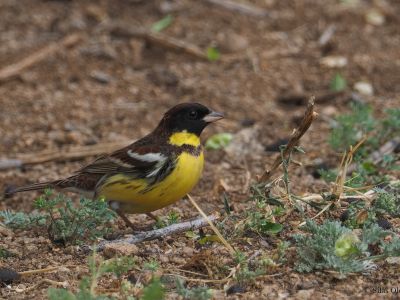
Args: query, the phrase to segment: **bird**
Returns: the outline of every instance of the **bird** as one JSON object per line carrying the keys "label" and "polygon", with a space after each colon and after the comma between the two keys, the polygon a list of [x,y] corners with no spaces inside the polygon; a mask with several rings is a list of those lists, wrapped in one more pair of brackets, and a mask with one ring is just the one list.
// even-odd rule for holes
{"label": "bird", "polygon": [[216,112],[199,103],[180,103],[169,109],[163,116],[157,127],[149,134],[125,147],[109,154],[101,156],[69,176],[58,180],[36,183],[12,189],[6,192],[8,197],[21,192],[50,189],[79,193],[85,197],[95,200],[103,199],[107,201],[109,205],[125,222],[130,227],[135,228],[125,214],[138,214],[143,213],[154,219],[159,220],[151,213],[157,210],[175,203],[189,193],[201,178],[204,162],[203,147],[200,140],[201,133],[209,124],[224,118],[222,113]]}

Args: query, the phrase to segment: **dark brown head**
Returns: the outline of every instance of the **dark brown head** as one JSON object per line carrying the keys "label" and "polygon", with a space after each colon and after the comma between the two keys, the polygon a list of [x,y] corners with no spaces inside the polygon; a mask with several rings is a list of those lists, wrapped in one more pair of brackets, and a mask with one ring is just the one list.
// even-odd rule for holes
{"label": "dark brown head", "polygon": [[186,131],[186,132],[195,134],[199,136],[203,130],[207,125],[211,123],[219,120],[223,118],[223,114],[215,112],[203,105],[198,103],[182,103],[173,107],[165,113],[163,118],[158,125],[157,130],[162,129],[168,133],[181,132]]}

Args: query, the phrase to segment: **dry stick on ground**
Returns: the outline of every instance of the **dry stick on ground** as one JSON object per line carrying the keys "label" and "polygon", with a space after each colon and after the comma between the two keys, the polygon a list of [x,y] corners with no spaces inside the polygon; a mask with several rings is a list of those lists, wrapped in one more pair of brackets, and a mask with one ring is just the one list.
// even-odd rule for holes
{"label": "dry stick on ground", "polygon": [[26,69],[38,63],[59,51],[67,47],[73,46],[83,38],[82,34],[77,33],[73,33],[66,36],[60,41],[54,42],[42,48],[31,54],[25,58],[14,64],[9,65],[1,69],[0,70],[0,82],[12,79],[19,75]]}
{"label": "dry stick on ground", "polygon": [[129,144],[129,141],[122,141],[120,142],[104,143],[95,145],[85,146],[70,147],[69,149],[55,150],[47,150],[42,152],[26,155],[18,155],[16,159],[0,159],[0,170],[4,170],[6,169],[20,167],[28,165],[38,164],[51,161],[64,161],[68,160],[79,159],[90,156],[96,156],[108,153],[125,146]]}
{"label": "dry stick on ground", "polygon": [[220,232],[215,226],[212,222],[212,221],[204,212],[198,205],[194,199],[188,194],[188,198],[192,204],[199,212],[202,216],[208,223],[214,232],[229,251],[231,255],[234,255],[236,252],[233,247],[229,244]]}
{"label": "dry stick on ground", "polygon": [[[286,159],[289,154],[292,150],[298,143],[301,138],[308,129],[313,121],[318,115],[314,110],[314,96],[309,101],[306,111],[302,120],[298,127],[293,133],[283,153],[283,158]],[[270,169],[267,169],[264,173],[259,179],[259,182],[265,182],[269,180],[275,170],[281,165],[282,161],[282,157],[278,156],[275,160]]]}
{"label": "dry stick on ground", "polygon": [[163,34],[144,29],[132,29],[128,26],[123,24],[113,24],[110,29],[111,33],[116,36],[144,39],[146,42],[171,50],[179,52],[183,52],[190,55],[203,60],[208,60],[208,58],[205,51],[195,45],[183,41]]}
{"label": "dry stick on ground", "polygon": [[[99,243],[95,250],[100,251],[104,250],[105,246],[109,245],[120,244],[137,244],[146,241],[152,240],[179,233],[189,230],[192,230],[207,226],[208,222],[203,217],[194,220],[175,224],[159,229],[154,230],[140,233],[133,236],[121,239],[110,241],[103,241]],[[215,220],[219,217],[215,215],[208,216],[208,220]],[[93,250],[92,246],[84,246],[83,249]]]}
{"label": "dry stick on ground", "polygon": [[269,14],[266,10],[250,4],[240,3],[234,1],[228,0],[204,0],[204,1],[214,5],[218,6],[227,10],[233,11],[242,14],[254,17],[261,17],[259,18],[265,17]]}
{"label": "dry stick on ground", "polygon": [[0,267],[0,282],[11,282],[17,280],[18,280],[22,277],[45,273],[56,271],[60,269],[60,267],[50,267],[42,269],[37,269],[19,272],[15,271],[15,270],[10,268]]}
{"label": "dry stick on ground", "polygon": [[25,289],[17,289],[16,291],[20,293],[31,291],[37,289],[40,285],[47,284],[53,286],[64,288],[67,288],[69,285],[68,281],[60,282],[49,279],[42,279],[37,283]]}

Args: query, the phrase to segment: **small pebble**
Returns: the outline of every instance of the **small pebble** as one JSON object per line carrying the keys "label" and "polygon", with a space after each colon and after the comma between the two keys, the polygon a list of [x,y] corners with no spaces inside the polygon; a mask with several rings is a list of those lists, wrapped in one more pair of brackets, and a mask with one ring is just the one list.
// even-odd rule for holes
{"label": "small pebble", "polygon": [[329,68],[342,68],[346,66],[347,66],[348,62],[347,58],[343,56],[326,56],[320,60],[321,65],[322,65]]}
{"label": "small pebble", "polygon": [[112,81],[112,77],[109,75],[103,72],[99,71],[94,71],[90,74],[90,78],[91,78],[96,81],[102,84],[106,84]]}
{"label": "small pebble", "polygon": [[374,93],[373,88],[371,84],[367,82],[363,82],[361,81],[354,84],[354,90],[363,95],[371,96]]}

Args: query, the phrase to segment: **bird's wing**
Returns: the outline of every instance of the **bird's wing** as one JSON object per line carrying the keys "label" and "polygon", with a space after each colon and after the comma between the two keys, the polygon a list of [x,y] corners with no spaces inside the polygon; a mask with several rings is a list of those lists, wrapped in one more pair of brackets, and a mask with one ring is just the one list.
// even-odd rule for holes
{"label": "bird's wing", "polygon": [[162,180],[172,172],[176,163],[177,155],[168,147],[172,145],[158,145],[154,142],[143,139],[130,145],[105,156],[100,157],[91,163],[78,170],[74,175],[65,179],[57,181],[57,187],[64,188],[71,190],[86,191],[94,192],[110,177],[117,174],[123,174],[133,179],[146,179],[149,188],[158,182]]}
{"label": "bird's wing", "polygon": [[171,159],[166,151],[165,147],[153,145],[138,145],[132,144],[132,145],[116,151],[109,155],[101,157],[78,171],[80,173],[103,174],[127,173],[135,177],[142,178],[151,177]]}

